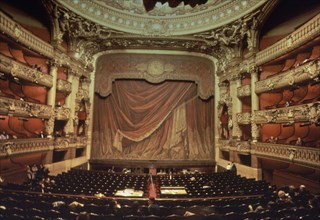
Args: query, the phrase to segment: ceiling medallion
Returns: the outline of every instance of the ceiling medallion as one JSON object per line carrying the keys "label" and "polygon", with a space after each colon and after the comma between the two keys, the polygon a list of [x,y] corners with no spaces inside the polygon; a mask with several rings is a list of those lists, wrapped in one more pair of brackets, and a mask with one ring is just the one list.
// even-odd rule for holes
{"label": "ceiling medallion", "polygon": [[156,76],[162,75],[163,74],[165,69],[164,67],[164,63],[160,60],[151,60],[148,64],[147,68],[147,72],[151,75]]}

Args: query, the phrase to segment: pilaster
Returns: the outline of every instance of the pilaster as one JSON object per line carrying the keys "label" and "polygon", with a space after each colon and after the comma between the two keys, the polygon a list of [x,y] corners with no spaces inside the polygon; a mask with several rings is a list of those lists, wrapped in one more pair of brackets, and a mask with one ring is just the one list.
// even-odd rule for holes
{"label": "pilaster", "polygon": [[71,83],[72,87],[71,92],[66,98],[66,102],[65,103],[66,107],[70,109],[70,117],[65,127],[65,131],[66,135],[73,134],[74,134],[74,122],[73,124],[75,117],[76,101],[76,97],[79,87],[79,76],[73,71],[69,69],[68,73],[68,77],[67,81]]}

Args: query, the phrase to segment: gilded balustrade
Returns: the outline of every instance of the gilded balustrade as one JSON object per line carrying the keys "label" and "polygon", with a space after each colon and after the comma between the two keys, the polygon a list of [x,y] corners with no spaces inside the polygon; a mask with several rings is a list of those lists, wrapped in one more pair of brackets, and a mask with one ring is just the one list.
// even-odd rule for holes
{"label": "gilded balustrade", "polygon": [[237,88],[237,96],[238,98],[249,97],[251,96],[251,85],[242,85],[242,86]]}
{"label": "gilded balustrade", "polygon": [[40,38],[36,36],[29,31],[24,28],[19,24],[17,23],[7,15],[4,13],[0,11],[0,28],[1,32],[9,36],[14,39],[18,42],[31,49],[47,57],[53,57],[54,51],[53,47],[48,43],[47,43]]}
{"label": "gilded balustrade", "polygon": [[312,60],[314,61],[304,63],[301,65],[293,69],[287,71],[281,74],[273,76],[264,80],[263,80],[256,82],[256,87],[255,92],[258,94],[276,89],[288,87],[293,85],[297,83],[301,83],[306,81],[313,80],[318,81],[320,77],[320,60],[319,58],[316,60]]}
{"label": "gilded balustrade", "polygon": [[1,54],[0,55],[0,71],[6,73],[10,74],[15,77],[34,83],[44,86],[51,88],[53,84],[53,79],[51,75],[46,74],[33,68],[27,66],[21,63]]}
{"label": "gilded balustrade", "polygon": [[237,113],[237,123],[239,124],[246,125],[251,124],[251,112],[240,112],[242,113]]}
{"label": "gilded balustrade", "polygon": [[256,56],[255,61],[256,59],[256,65],[260,65],[272,60],[285,54],[307,43],[311,40],[319,36],[320,30],[320,13],[313,18],[311,19],[299,28],[283,39],[279,41],[271,46],[257,53]]}
{"label": "gilded balustrade", "polygon": [[89,74],[86,68],[78,62],[74,60],[70,59],[68,55],[64,53],[59,50],[57,50],[51,45],[24,28],[4,13],[0,11],[0,31],[4,34],[10,37],[26,47],[46,57],[54,60],[61,65],[71,66],[72,68],[78,70],[79,74],[89,78]]}
{"label": "gilded balustrade", "polygon": [[87,143],[87,137],[80,137],[72,136],[70,137],[59,137],[55,138],[54,143],[54,149],[59,150],[63,149],[76,148],[81,148],[86,147]]}
{"label": "gilded balustrade", "polygon": [[58,79],[57,82],[57,90],[65,94],[70,94],[72,90],[72,84],[69,82],[65,80]]}
{"label": "gilded balustrade", "polygon": [[287,145],[279,144],[275,144],[258,142],[252,145],[252,149],[251,153],[256,155],[259,157],[277,159],[284,161],[290,162],[301,165],[315,168],[320,169],[320,149],[314,148],[309,148],[298,146]]}
{"label": "gilded balustrade", "polygon": [[16,117],[27,117],[25,118],[31,117],[35,117],[39,118],[46,119],[50,118],[51,114],[51,106],[40,104],[33,103],[20,100],[17,100],[5,97],[0,97],[0,114],[3,115],[8,115]]}
{"label": "gilded balustrade", "polygon": [[29,139],[14,139],[0,140],[0,158],[5,157],[12,155],[28,153],[35,152],[48,151],[53,150],[53,141],[52,139],[44,138],[31,138]]}
{"label": "gilded balustrade", "polygon": [[251,146],[251,145],[250,141],[239,141],[234,140],[230,141],[230,143],[229,150],[231,151],[235,151],[241,154],[250,154]]}
{"label": "gilded balustrade", "polygon": [[273,123],[286,123],[305,122],[318,123],[320,120],[320,101],[317,101],[317,102],[301,105],[292,106],[281,108],[266,110],[261,110],[255,111],[252,117],[254,123],[258,124]]}

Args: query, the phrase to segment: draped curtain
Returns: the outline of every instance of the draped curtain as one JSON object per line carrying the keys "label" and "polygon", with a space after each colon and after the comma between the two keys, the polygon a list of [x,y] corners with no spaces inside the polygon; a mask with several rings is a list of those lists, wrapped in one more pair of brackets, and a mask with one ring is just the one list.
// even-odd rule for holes
{"label": "draped curtain", "polygon": [[196,84],[192,82],[176,81],[166,81],[160,84],[152,84],[142,80],[116,80],[113,84],[111,95],[105,98],[95,95],[92,158],[103,159],[195,159],[209,159],[213,157],[211,149],[213,145],[213,98],[207,101],[203,101],[197,97],[197,88]]}

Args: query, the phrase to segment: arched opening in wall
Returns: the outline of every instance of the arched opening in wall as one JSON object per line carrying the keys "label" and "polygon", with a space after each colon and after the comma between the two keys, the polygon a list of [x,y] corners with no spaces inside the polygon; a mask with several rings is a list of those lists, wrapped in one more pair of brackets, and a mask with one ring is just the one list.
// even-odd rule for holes
{"label": "arched opening in wall", "polygon": [[159,83],[150,83],[144,80],[135,80],[121,79],[113,81],[111,94],[107,97],[102,97],[98,94],[95,95],[94,106],[95,111],[93,117],[93,136],[92,159],[104,159],[109,160],[113,159],[140,160],[213,160],[214,152],[213,146],[214,124],[214,100],[212,97],[205,100],[200,99],[197,94],[198,88],[194,82],[186,81],[176,81],[170,80]]}
{"label": "arched opening in wall", "polygon": [[164,51],[157,55],[154,51],[117,51],[113,53],[101,54],[96,60],[94,109],[91,160],[91,164],[98,161],[109,162],[114,159],[119,162],[124,160],[141,162],[146,161],[155,161],[161,163],[172,161],[183,163],[190,165],[190,161],[208,163],[214,162],[214,77],[215,73],[214,63],[211,58],[180,52]]}

